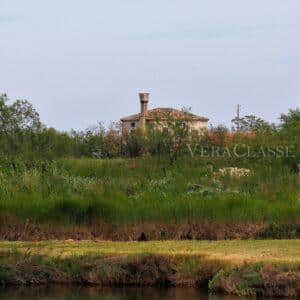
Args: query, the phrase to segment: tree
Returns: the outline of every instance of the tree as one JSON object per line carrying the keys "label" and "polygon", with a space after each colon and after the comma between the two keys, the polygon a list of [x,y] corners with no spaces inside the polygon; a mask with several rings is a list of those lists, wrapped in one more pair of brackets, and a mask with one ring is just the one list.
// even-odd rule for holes
{"label": "tree", "polygon": [[181,154],[187,149],[186,146],[190,142],[192,130],[191,127],[192,116],[189,110],[184,108],[179,115],[175,115],[171,112],[158,113],[155,117],[155,125],[148,129],[148,135],[149,137],[148,142],[153,151],[159,154],[165,154],[168,158],[170,165],[173,165]]}
{"label": "tree", "polygon": [[22,153],[22,154],[31,152],[32,148],[32,139],[35,133],[41,130],[43,126],[40,121],[39,115],[33,107],[31,103],[26,100],[17,100],[11,104],[9,104],[9,100],[6,94],[2,94],[0,97],[0,136],[1,152],[7,155],[12,156]]}
{"label": "tree", "polygon": [[279,136],[280,134],[281,142],[285,144],[289,147],[295,149],[292,149],[292,157],[289,157],[288,161],[294,164],[299,163],[300,161],[300,109],[298,108],[297,108],[293,110],[292,109],[286,114],[282,114],[280,118],[281,122]]}
{"label": "tree", "polygon": [[[276,126],[274,124],[270,124],[266,121],[261,118],[251,114],[252,115],[246,115],[243,117],[239,119],[239,130],[243,132],[250,132],[265,133],[269,133],[275,130],[276,130]],[[233,119],[232,122],[234,125],[234,130],[237,130],[237,123],[236,119]]]}
{"label": "tree", "polygon": [[121,124],[119,123],[111,123],[108,129],[109,130],[106,130],[103,142],[102,149],[103,156],[108,158],[112,158],[117,157],[121,155]]}
{"label": "tree", "polygon": [[215,127],[211,127],[209,135],[210,137],[210,141],[213,146],[216,146],[222,148],[226,146],[226,143],[228,138],[228,134],[229,132],[227,127],[223,125],[219,125]]}
{"label": "tree", "polygon": [[138,127],[138,128],[129,131],[124,134],[122,138],[123,154],[126,155],[130,157],[134,157],[141,156],[146,154],[148,150],[146,144],[147,146],[148,135],[146,136],[144,131],[142,130]]}
{"label": "tree", "polygon": [[42,126],[40,120],[39,115],[32,105],[26,100],[17,100],[9,106],[8,102],[8,98],[6,94],[2,94],[0,97],[0,133],[12,133],[21,130],[34,130],[32,131],[39,130]]}
{"label": "tree", "polygon": [[289,110],[288,114],[283,114],[280,116],[281,124],[282,129],[292,129],[298,132],[299,135],[300,133],[300,109],[298,108]]}

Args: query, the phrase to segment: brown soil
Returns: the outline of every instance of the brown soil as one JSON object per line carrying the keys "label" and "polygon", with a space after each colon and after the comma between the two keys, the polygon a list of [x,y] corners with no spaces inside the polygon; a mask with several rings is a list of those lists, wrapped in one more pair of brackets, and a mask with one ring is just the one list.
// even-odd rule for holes
{"label": "brown soil", "polygon": [[239,239],[272,238],[299,238],[300,234],[300,226],[296,224],[289,225],[283,224],[275,228],[265,223],[254,223],[246,222],[242,223],[226,222],[208,222],[206,221],[192,224],[183,221],[178,224],[157,224],[145,223],[134,225],[124,225],[120,224],[116,225],[100,222],[89,225],[72,225],[68,226],[56,224],[40,224],[31,220],[21,221],[13,217],[7,216],[5,217],[0,217],[0,239],[5,240],[18,241],[16,240],[30,241],[49,240],[53,239],[60,240],[72,239],[77,240],[92,240],[97,239],[102,240],[125,241],[131,241],[136,240],[140,241],[155,240],[183,240],[181,239],[210,240]]}

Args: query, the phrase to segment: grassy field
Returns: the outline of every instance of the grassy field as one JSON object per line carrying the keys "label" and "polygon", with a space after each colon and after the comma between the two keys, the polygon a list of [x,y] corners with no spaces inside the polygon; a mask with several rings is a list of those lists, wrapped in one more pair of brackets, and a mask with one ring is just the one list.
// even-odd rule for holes
{"label": "grassy field", "polygon": [[39,255],[47,257],[62,258],[93,255],[98,256],[110,256],[141,255],[147,254],[150,255],[197,257],[208,260],[217,260],[233,264],[240,264],[245,262],[258,263],[256,262],[273,263],[281,263],[297,265],[300,267],[300,240],[252,240],[242,241],[235,240],[231,241],[163,241],[141,242],[117,242],[101,241],[97,242],[85,241],[80,242],[68,241],[18,242],[8,242],[4,241],[0,242],[0,249],[3,255],[10,252],[29,253],[32,255]]}
{"label": "grassy field", "polygon": [[[90,224],[98,220],[120,224],[135,224],[143,222],[151,222],[172,223],[186,220],[190,222],[207,220],[212,221],[242,221],[275,223],[286,222],[295,223],[299,221],[300,211],[300,197],[299,178],[298,174],[292,172],[279,161],[262,161],[256,162],[242,161],[232,161],[228,159],[184,159],[176,163],[174,167],[166,166],[155,158],[140,158],[134,159],[99,160],[95,159],[68,159],[50,163],[36,163],[34,167],[25,165],[21,163],[12,169],[4,165],[0,169],[0,217],[10,215],[20,220],[30,219],[39,222],[47,223],[52,222],[64,224]],[[251,169],[250,175],[238,177],[222,176],[218,173],[222,167],[235,167]]]}

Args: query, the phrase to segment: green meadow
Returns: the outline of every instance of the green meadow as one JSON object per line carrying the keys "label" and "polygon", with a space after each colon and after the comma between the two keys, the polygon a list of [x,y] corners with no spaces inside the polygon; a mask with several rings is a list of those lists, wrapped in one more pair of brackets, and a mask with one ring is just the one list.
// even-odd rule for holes
{"label": "green meadow", "polygon": [[[136,224],[142,222],[153,222],[172,223],[186,220],[190,222],[207,221],[241,221],[279,223],[298,223],[300,212],[300,202],[299,175],[279,161],[232,161],[224,159],[212,159],[183,157],[173,166],[169,166],[156,157],[147,158],[93,159],[86,158],[78,159],[71,158],[48,162],[43,161],[35,162],[34,166],[27,165],[21,161],[12,168],[3,161],[0,173],[0,216],[13,216],[21,220],[29,219],[39,222],[51,222],[63,224],[90,224],[97,220],[122,224]],[[249,169],[250,173],[245,176],[233,176],[221,174],[219,170],[229,166]]]}

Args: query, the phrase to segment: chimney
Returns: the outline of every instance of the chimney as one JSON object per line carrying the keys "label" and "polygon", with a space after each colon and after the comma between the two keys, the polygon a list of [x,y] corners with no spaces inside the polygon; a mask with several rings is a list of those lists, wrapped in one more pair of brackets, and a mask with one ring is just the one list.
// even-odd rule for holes
{"label": "chimney", "polygon": [[140,117],[140,125],[142,129],[145,129],[146,121],[146,116],[148,108],[149,96],[150,94],[147,92],[143,92],[139,93],[139,95],[141,108]]}

